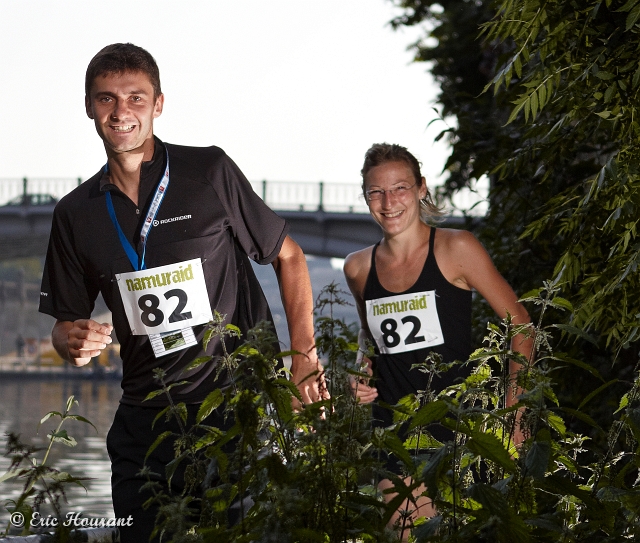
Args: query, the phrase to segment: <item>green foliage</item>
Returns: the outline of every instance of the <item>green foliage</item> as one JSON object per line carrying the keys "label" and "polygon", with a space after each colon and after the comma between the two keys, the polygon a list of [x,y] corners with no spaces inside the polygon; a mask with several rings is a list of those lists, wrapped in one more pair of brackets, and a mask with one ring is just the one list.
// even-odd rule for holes
{"label": "green foliage", "polygon": [[[332,318],[333,305],[345,303],[334,284],[321,293],[318,303],[318,350],[327,359],[326,379],[332,398],[297,411],[292,410],[292,398],[300,395],[279,360],[283,354],[273,351],[274,335],[266,326],[260,326],[250,332],[246,342],[232,353],[225,352],[219,363],[228,369],[234,377],[230,387],[212,392],[200,407],[196,424],[171,436],[161,434],[157,440],[175,439],[176,461],[166,468],[170,478],[179,464],[186,464],[187,488],[183,496],[168,497],[150,482],[156,496],[150,501],[161,506],[156,532],[174,541],[284,542],[291,541],[393,541],[393,535],[386,529],[379,492],[368,481],[382,467],[377,458],[388,433],[383,431],[377,440],[372,438],[369,426],[369,407],[357,404],[346,385],[349,372],[357,375],[360,369],[354,367],[357,344],[353,330],[343,322]],[[221,407],[232,424],[225,430],[207,426],[203,416],[214,406]],[[212,336],[228,333],[221,320],[211,325]],[[182,420],[179,406],[172,402],[165,414]],[[170,397],[169,389],[158,375],[163,391]],[[200,511],[199,516],[193,517],[192,510]]]}
{"label": "green foliage", "polygon": [[[484,27],[489,40],[512,41],[515,45],[512,56],[491,82],[496,90],[512,84],[518,94],[508,122],[516,120],[522,111],[527,128],[521,141],[522,147],[495,169],[505,179],[524,161],[533,162],[540,171],[540,184],[566,170],[566,159],[592,163],[571,184],[551,198],[541,210],[538,218],[526,227],[524,234],[533,238],[554,231],[567,240],[555,265],[554,274],[575,289],[576,312],[572,324],[584,331],[592,330],[604,336],[606,343],[617,347],[629,345],[640,337],[640,306],[630,294],[640,287],[636,270],[640,255],[637,232],[640,180],[637,163],[640,157],[638,111],[640,75],[637,58],[640,41],[640,27],[636,25],[640,11],[639,3],[609,0],[580,2],[498,2],[498,16]],[[522,72],[510,83],[508,74],[518,60]]]}
{"label": "green foliage", "polygon": [[[426,61],[441,89],[437,107],[446,126],[442,134],[452,146],[446,166],[448,177],[441,196],[449,195],[462,186],[471,186],[484,174],[490,179],[489,211],[476,233],[515,292],[527,292],[553,277],[576,311],[550,310],[550,318],[563,333],[565,366],[554,369],[558,395],[568,416],[567,425],[574,431],[588,435],[601,454],[606,449],[605,434],[597,428],[609,428],[613,422],[611,415],[634,376],[639,337],[640,305],[634,293],[640,288],[637,266],[640,248],[636,228],[638,213],[638,90],[640,86],[638,3],[625,0],[442,0],[393,0],[404,12],[391,23],[395,26],[422,25],[426,36],[412,45],[417,61]],[[474,336],[479,343],[486,321],[493,318],[493,310],[478,297],[474,302]],[[591,390],[610,383],[585,409],[577,409]],[[575,371],[578,364],[593,371]]]}
{"label": "green foliage", "polygon": [[443,118],[455,117],[456,126],[444,129],[453,149],[446,166],[449,176],[445,188],[446,195],[484,175],[491,176],[490,211],[480,235],[509,282],[522,293],[552,276],[561,279],[566,296],[577,306],[569,324],[596,338],[600,346],[614,353],[640,340],[640,305],[633,293],[640,288],[638,269],[640,258],[637,225],[640,201],[638,101],[640,89],[640,69],[637,59],[640,43],[640,3],[626,0],[443,0],[411,0],[394,2],[405,11],[391,23],[396,26],[426,23],[427,36],[415,44],[416,60],[427,61],[442,90],[438,100]]}
{"label": "green foliage", "polygon": [[[205,403],[220,404],[234,423],[225,431],[198,424],[171,438],[176,439],[176,462],[185,462],[192,485],[184,495],[171,497],[158,492],[154,500],[161,505],[157,530],[170,541],[340,542],[393,541],[410,530],[414,542],[537,541],[598,542],[630,540],[640,535],[637,512],[640,505],[640,373],[636,367],[633,380],[612,416],[615,421],[606,435],[606,450],[601,450],[587,437],[569,429],[565,418],[578,416],[597,427],[584,409],[603,396],[607,382],[586,393],[580,410],[562,408],[551,376],[568,362],[578,371],[592,374],[593,368],[554,349],[560,333],[556,324],[545,324],[546,317],[554,311],[571,311],[571,305],[559,295],[559,284],[550,282],[526,295],[527,302],[540,308],[536,326],[513,325],[508,318],[500,325],[489,324],[484,346],[473,353],[467,378],[440,391],[428,388],[393,405],[395,423],[391,427],[370,429],[368,408],[355,402],[347,386],[349,376],[362,376],[361,369],[353,366],[357,347],[354,330],[332,317],[331,308],[343,300],[333,284],[322,293],[319,303],[330,312],[318,316],[318,345],[326,364],[326,378],[333,397],[294,412],[290,402],[297,393],[278,364],[271,334],[262,327],[251,332],[245,344],[226,356],[225,364],[234,371],[234,387],[214,393]],[[510,384],[507,374],[510,359],[522,363],[517,384],[526,389],[516,406],[505,408],[502,400]],[[533,334],[537,357],[530,361],[509,349],[511,339],[518,334]],[[415,492],[432,498],[438,516],[418,519],[411,528]],[[432,356],[416,368],[433,374],[453,367]],[[403,477],[387,472],[380,458],[392,453],[401,461]],[[451,429],[451,438],[441,444],[431,437],[430,425],[437,423]],[[383,477],[394,483],[387,504],[376,485]],[[516,449],[512,439],[519,423],[528,439]],[[395,510],[402,514],[395,534],[385,527]],[[230,510],[240,508],[234,525],[230,520]],[[166,413],[182,418],[178,405]],[[169,477],[175,469],[173,463],[166,468]]]}
{"label": "green foliage", "polygon": [[[76,420],[94,426],[90,421],[79,415],[71,415],[71,409],[79,403],[70,395],[62,412],[50,411],[39,421],[38,428],[53,417],[60,417],[56,428],[47,435],[49,442],[45,450],[22,443],[18,435],[7,433],[6,454],[11,457],[11,463],[8,471],[0,477],[0,483],[12,479],[20,479],[24,481],[23,491],[17,500],[6,500],[5,506],[12,515],[16,514],[23,519],[22,535],[27,535],[31,533],[30,521],[35,513],[41,513],[42,508],[48,505],[53,511],[55,521],[55,533],[59,541],[67,541],[70,535],[70,528],[63,525],[62,502],[66,502],[65,486],[69,484],[75,484],[84,487],[83,482],[89,478],[74,476],[51,467],[46,464],[50,452],[54,443],[59,443],[72,448],[78,443],[62,427],[66,420]],[[12,527],[9,523],[2,535],[8,535]],[[36,455],[43,450],[46,452],[40,462]]]}

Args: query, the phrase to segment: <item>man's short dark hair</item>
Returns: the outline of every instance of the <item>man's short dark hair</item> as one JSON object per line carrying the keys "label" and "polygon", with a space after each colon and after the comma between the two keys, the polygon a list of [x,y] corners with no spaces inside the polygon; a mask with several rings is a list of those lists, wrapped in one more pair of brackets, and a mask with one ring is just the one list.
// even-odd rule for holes
{"label": "man's short dark hair", "polygon": [[155,60],[146,50],[131,43],[115,43],[105,47],[96,54],[90,62],[86,71],[85,84],[85,93],[88,97],[96,77],[112,74],[122,74],[126,72],[143,72],[148,76],[154,90],[154,99],[158,97],[161,93],[159,70]]}

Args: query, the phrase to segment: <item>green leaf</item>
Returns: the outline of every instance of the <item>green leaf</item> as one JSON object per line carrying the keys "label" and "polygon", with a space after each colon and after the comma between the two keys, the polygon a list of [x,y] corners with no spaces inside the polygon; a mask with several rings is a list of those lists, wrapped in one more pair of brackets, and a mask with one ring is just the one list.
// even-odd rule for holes
{"label": "green leaf", "polygon": [[166,414],[171,408],[171,406],[167,406],[158,413],[155,417],[152,423],[151,428],[154,429],[156,422]]}
{"label": "green leaf", "polygon": [[604,431],[598,424],[595,420],[585,413],[571,408],[562,407],[561,410],[566,413],[577,418],[578,419],[590,425],[598,430],[604,434]]}
{"label": "green leaf", "polygon": [[169,385],[165,388],[150,392],[143,401],[147,401],[160,395],[171,390],[172,388],[184,385],[189,383],[189,381],[181,381],[179,382],[173,383]]}
{"label": "green leaf", "polygon": [[412,465],[411,457],[405,448],[403,443],[397,435],[390,432],[386,432],[384,439],[384,444],[387,451],[392,453],[396,455],[404,463],[408,466]]}
{"label": "green leaf", "polygon": [[640,82],[640,64],[639,66],[635,72],[632,79],[632,87],[635,89],[638,85]]}
{"label": "green leaf", "polygon": [[158,389],[160,390],[156,390],[149,393],[148,394],[143,401],[146,401],[154,398],[164,393],[164,390],[162,389]]}
{"label": "green leaf", "polygon": [[618,382],[618,379],[613,379],[602,385],[587,395],[578,407],[578,410],[582,409],[587,403],[601,392],[610,386]]}
{"label": "green leaf", "polygon": [[510,472],[515,471],[515,465],[509,453],[505,448],[502,442],[499,438],[492,434],[473,431],[471,437],[467,443],[468,448],[477,455],[494,462]]}
{"label": "green leaf", "polygon": [[[525,105],[526,103],[527,105],[529,100],[525,99],[523,100],[519,100],[515,102],[516,106],[512,111],[506,123],[506,125],[511,124],[509,123],[513,122]],[[525,110],[526,114],[527,110]]]}
{"label": "green leaf", "polygon": [[538,289],[534,289],[527,292],[520,297],[519,302],[528,301],[539,299],[541,292],[545,289],[539,288]]}
{"label": "green leaf", "polygon": [[640,0],[628,0],[622,7],[614,11],[619,12],[628,12],[632,10],[633,8]]}
{"label": "green leaf", "polygon": [[418,412],[413,416],[409,428],[410,430],[418,426],[423,426],[440,419],[446,415],[449,410],[447,403],[442,400],[435,400],[437,401],[430,402],[418,410]]}
{"label": "green leaf", "polygon": [[547,419],[548,424],[559,433],[563,436],[566,434],[566,426],[563,419],[558,415],[554,413],[550,413]]}
{"label": "green leaf", "polygon": [[185,403],[183,402],[179,402],[181,403],[176,404],[173,410],[174,415],[180,418],[185,426],[187,423],[188,415],[188,411]]}
{"label": "green leaf", "polygon": [[609,86],[606,91],[604,97],[604,101],[605,103],[609,103],[617,89],[615,82]]}
{"label": "green leaf", "polygon": [[578,367],[585,370],[598,379],[602,382],[604,382],[604,379],[598,370],[594,367],[587,363],[569,356],[565,353],[557,353],[554,358],[558,360]]}
{"label": "green leaf", "polygon": [[504,518],[509,515],[509,508],[504,495],[499,491],[488,484],[484,483],[477,483],[471,485],[468,489],[467,493],[469,497],[481,504],[483,508],[487,510],[491,515],[495,515],[501,518]]}
{"label": "green leaf", "polygon": [[216,389],[208,394],[205,399],[199,407],[196,419],[197,424],[199,424],[205,419],[216,409],[221,405],[224,400],[224,396],[221,389]]}
{"label": "green leaf", "polygon": [[49,412],[40,420],[39,425],[40,426],[50,418],[53,416],[58,416],[62,418],[63,415],[59,412],[55,411],[50,411],[52,412]]}
{"label": "green leaf", "polygon": [[152,453],[165,439],[171,435],[172,435],[172,431],[165,431],[157,437],[153,443],[149,448],[145,456],[145,461]]}
{"label": "green leaf", "polygon": [[521,78],[522,74],[522,65],[521,61],[520,56],[518,53],[515,57],[513,65],[514,65],[515,72],[518,78]]}
{"label": "green leaf", "polygon": [[535,441],[527,453],[525,460],[526,474],[531,476],[535,479],[540,479],[545,476],[551,455],[551,445],[549,441]]}
{"label": "green leaf", "polygon": [[535,118],[537,114],[539,102],[538,101],[538,96],[536,91],[534,88],[534,90],[531,94],[531,111],[532,119],[536,119]]}
{"label": "green leaf", "polygon": [[300,401],[302,401],[302,397],[298,388],[291,380],[286,379],[282,378],[278,378],[273,381],[273,384],[283,387],[289,390],[291,394]]}
{"label": "green leaf", "polygon": [[171,485],[171,481],[177,469],[181,463],[190,453],[190,451],[183,451],[180,455],[167,464],[165,468],[165,474],[168,484]]}
{"label": "green leaf", "polygon": [[72,394],[67,400],[66,407],[66,413],[67,413],[72,409],[73,405],[78,405],[78,402]]}
{"label": "green leaf", "polygon": [[59,430],[59,431],[48,434],[47,437],[55,442],[58,442],[70,447],[73,447],[77,445],[77,443],[75,439],[67,434],[67,431],[64,429]]}
{"label": "green leaf", "polygon": [[203,364],[212,360],[212,356],[202,356],[204,357],[199,357],[195,359],[189,364],[187,365],[183,371],[190,371],[197,368]]}
{"label": "green leaf", "polygon": [[602,506],[591,494],[590,490],[585,490],[581,488],[565,476],[556,473],[548,475],[542,479],[536,480],[535,484],[538,488],[542,488],[549,492],[562,497],[565,499],[569,496],[574,496],[580,500],[593,512],[601,510]]}
{"label": "green leaf", "polygon": [[91,426],[98,432],[98,431],[94,424],[90,421],[84,417],[77,415],[68,415],[64,418],[70,420],[76,420],[90,425]]}
{"label": "green leaf", "polygon": [[435,517],[427,518],[426,521],[418,525],[417,522],[412,532],[417,541],[429,541],[438,535],[443,518],[441,514]]}
{"label": "green leaf", "polygon": [[550,326],[552,326],[570,334],[575,335],[597,346],[598,344],[595,338],[594,338],[588,334],[583,330],[574,326],[569,325],[565,324],[554,324]]}
{"label": "green leaf", "polygon": [[448,447],[444,446],[435,451],[430,457],[422,470],[422,481],[432,494],[437,491],[437,483],[440,475],[444,470],[448,469],[448,464],[447,460],[449,455]]}
{"label": "green leaf", "polygon": [[553,307],[565,309],[571,312],[575,311],[574,310],[573,306],[570,301],[562,297],[556,296],[550,301],[550,305]]}
{"label": "green leaf", "polygon": [[629,403],[629,398],[628,393],[625,393],[622,397],[620,401],[618,409],[613,413],[617,413],[619,412],[626,407]]}
{"label": "green leaf", "polygon": [[0,482],[13,478],[19,475],[21,471],[22,470],[12,470],[8,471],[0,477]]}
{"label": "green leaf", "polygon": [[540,85],[538,90],[539,102],[540,109],[542,110],[542,109],[546,103],[546,93],[547,95],[545,83],[544,85],[544,83]]}
{"label": "green leaf", "polygon": [[627,17],[626,22],[626,29],[627,31],[633,27],[636,23],[640,17],[640,5],[636,5],[631,11]]}

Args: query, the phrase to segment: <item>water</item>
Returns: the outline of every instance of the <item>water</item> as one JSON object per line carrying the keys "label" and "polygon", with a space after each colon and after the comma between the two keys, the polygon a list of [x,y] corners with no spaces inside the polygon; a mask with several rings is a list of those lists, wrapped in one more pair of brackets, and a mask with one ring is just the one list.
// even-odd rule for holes
{"label": "water", "polygon": [[[22,442],[44,448],[48,445],[47,433],[56,429],[60,419],[56,417],[51,418],[38,428],[41,418],[50,411],[63,411],[67,398],[73,394],[79,401],[79,405],[73,407],[72,414],[80,415],[91,421],[97,429],[78,421],[66,421],[63,427],[79,443],[73,449],[56,442],[46,463],[72,475],[92,478],[84,483],[86,490],[76,485],[68,485],[66,511],[81,512],[84,517],[113,517],[110,493],[110,465],[105,446],[105,439],[121,395],[120,382],[80,380],[61,381],[29,380],[11,378],[0,381],[0,435],[4,436],[7,431],[20,434]],[[9,499],[17,499],[25,482],[14,479],[0,483],[0,496],[3,500],[0,515],[0,526],[6,527],[10,516],[4,507]],[[6,472],[11,462],[7,457],[0,457],[0,473]],[[43,451],[36,455],[41,462]]]}
{"label": "water", "polygon": [[[113,517],[110,484],[110,465],[105,445],[105,440],[121,395],[119,381],[63,380],[27,380],[2,377],[0,381],[0,437],[4,450],[5,432],[12,431],[20,434],[23,442],[41,447],[47,444],[46,434],[57,426],[58,419],[49,419],[36,434],[38,422],[49,411],[62,411],[68,397],[74,395],[80,404],[71,411],[88,419],[96,426],[97,432],[91,426],[70,420],[64,427],[79,443],[75,448],[69,448],[61,444],[54,445],[48,464],[76,476],[91,477],[91,481],[85,483],[87,490],[76,486],[68,486],[66,511],[81,512],[84,517]],[[0,332],[3,353],[14,350],[15,335],[22,330],[24,337],[47,337],[54,320],[37,312],[37,300],[30,296],[22,301],[9,299],[0,306]],[[272,266],[259,266],[254,267],[271,307],[280,339],[288,345],[288,334],[276,279]],[[339,261],[322,258],[307,257],[315,297],[319,294],[322,287],[334,281],[342,290],[347,290]],[[6,500],[18,498],[22,487],[14,481],[0,482],[0,532],[7,526],[9,514],[4,507]],[[355,306],[338,308],[335,315],[351,322],[358,320]],[[0,475],[6,471],[10,463],[8,458],[0,456]],[[98,305],[96,311],[101,312],[104,306]]]}

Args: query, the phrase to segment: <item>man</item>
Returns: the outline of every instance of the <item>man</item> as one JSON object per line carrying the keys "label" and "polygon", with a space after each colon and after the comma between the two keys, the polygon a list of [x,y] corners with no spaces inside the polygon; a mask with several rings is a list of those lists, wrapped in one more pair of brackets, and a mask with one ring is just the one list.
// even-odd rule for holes
{"label": "man", "polygon": [[[185,367],[196,358],[204,355],[201,339],[213,309],[226,316],[225,322],[238,326],[243,333],[263,319],[271,320],[269,308],[247,258],[273,265],[279,282],[293,349],[303,353],[292,358],[292,375],[306,404],[327,396],[318,377],[307,377],[320,369],[314,347],[311,285],[303,252],[287,234],[287,225],[258,198],[236,165],[218,147],[194,148],[165,144],[153,135],[153,122],[162,112],[164,102],[157,64],[147,51],[131,44],[111,44],[100,51],[89,63],[85,84],[85,107],[106,149],[107,163],[98,173],[60,201],[56,207],[43,279],[40,310],[57,318],[52,333],[53,344],[62,357],[79,367],[86,364],[111,342],[112,326],[89,319],[99,291],[113,314],[113,328],[120,343],[123,363],[122,398],[106,443],[111,457],[114,510],[117,518],[132,518],[132,525],[121,528],[122,543],[148,541],[156,511],[141,508],[147,496],[138,491],[145,480],[137,476],[149,447],[159,432],[150,430],[157,411],[168,404],[163,394],[143,403],[148,393],[159,388],[151,372],[158,367],[165,371],[167,384],[185,380],[189,383],[171,389],[174,402],[186,402],[191,412],[213,389],[226,385],[230,376],[224,374],[215,382],[215,364],[207,364],[186,372]],[[169,443],[157,448],[146,464],[161,474],[172,453]],[[219,338],[212,340],[205,353],[215,358],[223,352]],[[222,425],[221,416],[216,420],[206,423]]]}

